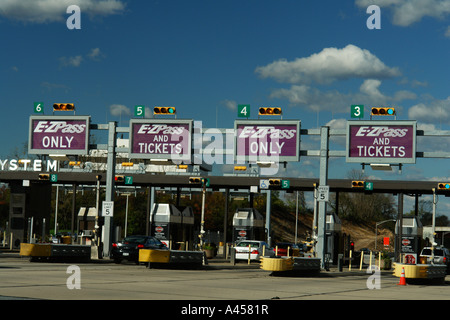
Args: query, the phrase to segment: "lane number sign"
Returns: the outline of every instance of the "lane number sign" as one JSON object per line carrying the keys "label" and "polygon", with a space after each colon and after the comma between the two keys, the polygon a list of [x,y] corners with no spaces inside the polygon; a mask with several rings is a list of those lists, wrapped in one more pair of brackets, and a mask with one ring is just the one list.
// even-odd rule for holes
{"label": "lane number sign", "polygon": [[238,117],[243,118],[249,118],[250,116],[250,105],[248,104],[242,104],[238,105]]}
{"label": "lane number sign", "polygon": [[364,105],[351,105],[351,118],[364,118]]}

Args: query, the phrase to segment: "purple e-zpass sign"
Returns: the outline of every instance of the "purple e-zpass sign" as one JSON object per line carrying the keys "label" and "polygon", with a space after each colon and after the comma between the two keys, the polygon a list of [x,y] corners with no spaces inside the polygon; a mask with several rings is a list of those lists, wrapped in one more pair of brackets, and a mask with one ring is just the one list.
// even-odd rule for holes
{"label": "purple e-zpass sign", "polygon": [[151,120],[141,119],[132,119],[130,122],[130,157],[134,158],[184,160],[190,160],[191,152],[191,138],[192,120],[171,120],[155,119]]}
{"label": "purple e-zpass sign", "polygon": [[28,152],[31,154],[54,154],[77,155],[86,155],[88,152],[89,140],[89,126],[90,120],[89,116],[70,116],[66,117],[60,116],[30,116],[29,143],[29,148]]}
{"label": "purple e-zpass sign", "polygon": [[348,121],[347,130],[347,162],[370,163],[415,163],[416,155],[416,121]]}
{"label": "purple e-zpass sign", "polygon": [[273,158],[276,162],[283,161],[299,161],[299,149],[300,121],[278,121],[274,122],[262,121],[235,121],[235,128],[236,132],[235,155],[236,159],[255,160],[259,160]]}

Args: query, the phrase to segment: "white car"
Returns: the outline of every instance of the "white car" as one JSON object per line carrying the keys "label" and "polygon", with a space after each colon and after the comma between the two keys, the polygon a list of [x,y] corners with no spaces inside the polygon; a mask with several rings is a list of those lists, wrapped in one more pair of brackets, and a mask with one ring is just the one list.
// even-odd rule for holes
{"label": "white car", "polygon": [[272,247],[271,249],[267,243],[263,241],[249,240],[242,240],[236,244],[235,249],[235,260],[249,260],[249,245],[250,247],[250,260],[259,261],[261,256],[265,256],[274,257],[274,252]]}

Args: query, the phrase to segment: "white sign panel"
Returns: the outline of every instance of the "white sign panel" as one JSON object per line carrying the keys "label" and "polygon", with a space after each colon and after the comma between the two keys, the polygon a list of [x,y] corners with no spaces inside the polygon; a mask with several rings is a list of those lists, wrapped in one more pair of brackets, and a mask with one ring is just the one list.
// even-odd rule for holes
{"label": "white sign panel", "polygon": [[114,207],[114,202],[112,201],[103,201],[102,204],[102,216],[105,217],[113,217]]}
{"label": "white sign panel", "polygon": [[269,189],[269,179],[261,179],[260,181],[259,188],[262,189]]}
{"label": "white sign panel", "polygon": [[317,201],[324,202],[328,202],[329,200],[329,186],[318,186],[318,188]]}

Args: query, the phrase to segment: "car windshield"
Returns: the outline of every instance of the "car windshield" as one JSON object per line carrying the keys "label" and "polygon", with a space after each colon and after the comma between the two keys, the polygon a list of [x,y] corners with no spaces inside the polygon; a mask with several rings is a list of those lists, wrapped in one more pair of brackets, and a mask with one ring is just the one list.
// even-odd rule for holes
{"label": "car windshield", "polygon": [[248,247],[250,245],[252,247],[259,247],[259,243],[253,242],[241,241],[243,242],[238,243],[237,246],[240,247]]}
{"label": "car windshield", "polygon": [[[441,249],[434,249],[434,255],[437,256],[443,256],[443,250]],[[423,249],[422,254],[423,255],[430,255],[432,254],[431,249],[427,248],[428,249]]]}
{"label": "car windshield", "polygon": [[146,237],[144,236],[129,236],[124,238],[123,242],[128,243],[145,243],[146,239]]}

